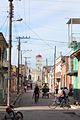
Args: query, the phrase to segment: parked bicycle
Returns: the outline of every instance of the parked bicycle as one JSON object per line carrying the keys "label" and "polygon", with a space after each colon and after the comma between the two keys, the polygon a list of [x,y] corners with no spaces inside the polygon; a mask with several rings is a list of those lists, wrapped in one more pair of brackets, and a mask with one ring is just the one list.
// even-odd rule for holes
{"label": "parked bicycle", "polygon": [[23,116],[22,112],[18,111],[16,111],[14,110],[14,106],[13,105],[9,105],[6,109],[6,112],[3,118],[3,120],[23,120]]}
{"label": "parked bicycle", "polygon": [[70,107],[69,99],[68,98],[64,99],[63,98],[61,102],[59,101],[59,97],[55,96],[52,102],[51,104],[50,102],[49,108],[54,109],[58,108],[56,107],[62,108],[68,110]]}

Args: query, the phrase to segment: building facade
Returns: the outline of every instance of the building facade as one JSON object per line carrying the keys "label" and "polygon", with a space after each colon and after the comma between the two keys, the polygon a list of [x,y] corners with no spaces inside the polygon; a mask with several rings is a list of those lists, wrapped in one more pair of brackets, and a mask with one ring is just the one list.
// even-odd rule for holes
{"label": "building facade", "polygon": [[2,101],[3,98],[4,100],[5,93],[7,90],[7,86],[6,88],[7,84],[8,72],[8,66],[7,55],[7,51],[8,45],[2,33],[0,31],[0,100]]}

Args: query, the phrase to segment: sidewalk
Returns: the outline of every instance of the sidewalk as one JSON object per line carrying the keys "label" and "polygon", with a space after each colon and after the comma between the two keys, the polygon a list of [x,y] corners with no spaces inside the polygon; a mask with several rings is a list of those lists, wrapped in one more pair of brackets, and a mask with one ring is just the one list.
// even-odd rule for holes
{"label": "sidewalk", "polygon": [[[10,93],[10,104],[16,105],[15,104],[16,102],[21,94],[22,93],[17,94],[17,92],[14,92]],[[5,103],[3,101],[3,104],[0,104],[0,111],[5,111],[5,109],[7,106],[7,97]]]}
{"label": "sidewalk", "polygon": [[[10,95],[10,104],[16,105],[15,104],[16,102],[21,94],[22,93],[17,94],[16,92],[12,93]],[[2,119],[4,115],[5,110],[7,106],[7,102],[6,100],[6,104],[0,106],[0,120],[2,120]]]}
{"label": "sidewalk", "polygon": [[77,99],[72,98],[74,97],[69,97],[70,101],[71,108],[75,109],[79,109],[80,111],[80,105],[78,104],[76,104],[78,105],[74,104],[76,100]]}

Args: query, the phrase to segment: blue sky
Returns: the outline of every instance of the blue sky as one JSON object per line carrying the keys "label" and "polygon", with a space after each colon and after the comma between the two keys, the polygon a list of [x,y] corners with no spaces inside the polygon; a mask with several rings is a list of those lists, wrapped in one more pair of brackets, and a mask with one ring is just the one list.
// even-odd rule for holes
{"label": "blue sky", "polygon": [[[14,21],[13,24],[12,43],[12,64],[17,64],[17,47],[18,43],[16,37],[21,36],[27,36],[29,37],[30,35],[30,39],[21,39],[21,49],[24,50],[33,50],[30,52],[23,53],[23,64],[24,62],[24,57],[31,57],[31,59],[29,60],[31,64],[30,64],[33,68],[35,65],[35,57],[37,54],[41,54],[43,59],[43,64],[45,64],[46,57],[48,60],[49,65],[52,65],[54,60],[54,55],[53,57],[54,51],[54,46],[56,46],[57,51],[57,55],[58,57],[61,51],[63,55],[69,54],[69,50],[70,51],[72,50],[68,48],[68,43],[67,45],[68,39],[68,33],[67,24],[66,24],[69,18],[79,18],[80,16],[80,0],[13,0],[14,10],[14,20],[21,18],[23,18],[23,21],[19,22]],[[2,1],[4,0],[0,0],[2,4],[0,4],[0,31],[2,32],[8,42],[8,36],[9,32],[8,27],[9,29],[8,20],[9,2],[8,0]],[[27,44],[26,42],[27,40]]]}

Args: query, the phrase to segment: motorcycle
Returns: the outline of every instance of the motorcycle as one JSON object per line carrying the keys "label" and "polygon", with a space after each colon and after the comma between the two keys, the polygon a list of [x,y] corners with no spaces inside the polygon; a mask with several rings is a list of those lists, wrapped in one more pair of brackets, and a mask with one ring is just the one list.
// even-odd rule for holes
{"label": "motorcycle", "polygon": [[16,111],[14,110],[14,106],[13,105],[9,105],[8,107],[7,105],[5,116],[4,114],[3,120],[23,120],[23,116],[22,112],[18,111]]}

